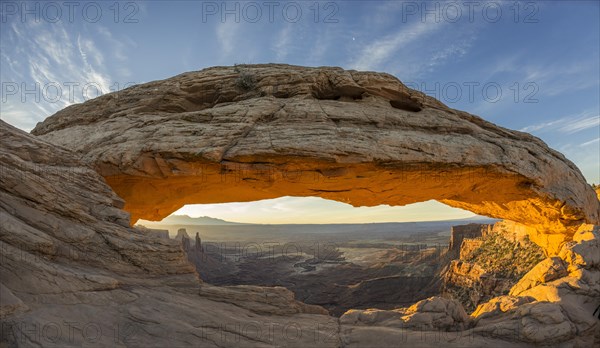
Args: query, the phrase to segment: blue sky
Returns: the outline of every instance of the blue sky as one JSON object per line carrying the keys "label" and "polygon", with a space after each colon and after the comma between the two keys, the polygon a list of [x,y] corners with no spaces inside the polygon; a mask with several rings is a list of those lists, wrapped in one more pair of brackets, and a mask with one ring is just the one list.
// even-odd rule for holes
{"label": "blue sky", "polygon": [[[67,105],[132,84],[166,78],[184,72],[216,65],[275,62],[314,66],[329,65],[391,73],[411,87],[420,89],[452,107],[473,113],[501,126],[533,133],[576,163],[590,183],[600,181],[600,6],[598,1],[549,1],[527,2],[474,1],[468,7],[464,2],[377,1],[213,2],[190,1],[72,2],[72,6],[61,2],[20,2],[2,1],[0,11],[0,52],[2,91],[1,118],[9,123],[28,131],[38,122]],[[345,205],[314,199],[282,198],[275,201],[233,206],[186,207],[182,212],[192,215],[209,215],[239,221],[286,219],[294,222],[300,212],[319,221],[397,221],[418,220],[425,216],[449,218],[471,215],[433,202],[410,207],[385,207],[353,209]]]}

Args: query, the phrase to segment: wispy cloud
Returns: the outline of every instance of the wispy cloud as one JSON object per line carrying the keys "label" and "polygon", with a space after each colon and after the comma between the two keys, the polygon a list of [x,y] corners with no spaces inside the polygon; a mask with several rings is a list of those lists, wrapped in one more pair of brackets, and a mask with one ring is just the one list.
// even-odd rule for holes
{"label": "wispy cloud", "polygon": [[361,42],[368,42],[363,47],[351,50],[352,54],[347,67],[359,70],[369,70],[384,71],[397,75],[402,81],[412,81],[431,73],[450,62],[456,61],[466,55],[477,38],[478,29],[482,24],[476,23],[458,22],[454,23],[444,20],[434,21],[430,15],[426,21],[419,15],[404,17],[402,2],[386,2],[383,6],[375,6],[375,10],[366,12],[364,22],[368,23],[375,19],[375,24],[371,23],[374,29],[366,36],[361,31],[353,32]]}
{"label": "wispy cloud", "polygon": [[236,23],[233,21],[223,21],[217,25],[216,30],[217,37],[221,50],[221,54],[224,56],[230,56],[236,46],[236,40],[237,34],[240,28],[240,23]]}
{"label": "wispy cloud", "polygon": [[600,115],[596,115],[591,117],[578,120],[572,122],[561,127],[560,130],[563,132],[571,134],[591,128],[598,127],[600,126]]}
{"label": "wispy cloud", "polygon": [[[102,94],[110,91],[110,76],[106,71],[104,55],[94,42],[83,34],[73,35],[68,32],[62,23],[42,23],[28,22],[16,24],[16,22],[6,29],[10,31],[2,45],[10,45],[19,49],[3,50],[1,58],[3,66],[1,74],[2,81],[12,81],[18,84],[21,92],[3,101],[3,118],[8,119],[17,127],[28,130],[53,113],[73,103],[82,102],[89,97],[83,95],[83,86],[93,84]],[[25,94],[25,89],[34,90],[33,94]],[[96,96],[96,92],[89,92],[91,98]],[[74,88],[67,87],[74,84]]]}
{"label": "wispy cloud", "polygon": [[98,24],[97,29],[98,33],[104,37],[109,43],[115,58],[119,61],[122,62],[127,60],[127,57],[125,53],[126,44],[121,41],[116,39],[113,35],[108,28],[105,27]]}
{"label": "wispy cloud", "polygon": [[288,23],[289,24],[285,25],[279,33],[277,39],[273,45],[273,49],[275,52],[277,61],[280,62],[284,61],[287,57],[289,53],[289,50],[291,42],[292,29],[292,25]]}
{"label": "wispy cloud", "polygon": [[390,59],[392,55],[404,46],[422,39],[426,36],[434,32],[440,28],[440,24],[432,24],[420,22],[410,24],[393,34],[389,35],[370,44],[360,51],[358,55],[350,65],[352,69],[363,70],[375,70],[384,62]]}
{"label": "wispy cloud", "polygon": [[510,76],[513,82],[518,81],[524,83],[531,82],[539,86],[539,95],[556,96],[565,93],[571,93],[600,85],[597,75],[598,64],[597,57],[582,57],[575,62],[567,62],[553,58],[537,60],[531,63],[530,52],[525,51],[521,52],[515,52],[500,56],[481,67],[488,71],[487,81],[496,81]]}
{"label": "wispy cloud", "polygon": [[600,163],[600,151],[598,151],[598,145],[600,142],[600,137],[592,140],[579,144],[570,141],[562,146],[558,147],[559,151],[576,164],[583,174],[589,183],[600,183],[600,172],[597,165]]}
{"label": "wispy cloud", "polygon": [[471,45],[471,40],[461,40],[456,42],[455,42],[435,53],[433,55],[429,60],[428,67],[431,68],[442,64],[451,58],[464,56],[467,52]]}
{"label": "wispy cloud", "polygon": [[89,81],[97,86],[102,94],[109,92],[110,84],[107,78],[102,74],[96,71],[93,65],[89,62],[88,55],[90,55],[96,66],[102,66],[104,58],[102,54],[100,53],[91,40],[82,39],[80,34],[77,37],[77,45],[80,56],[84,66],[83,75],[87,77]]}
{"label": "wispy cloud", "polygon": [[519,130],[526,132],[535,132],[539,133],[555,131],[567,134],[572,134],[592,128],[596,127],[600,127],[600,115],[591,111],[585,111],[579,114],[568,116],[562,118],[525,127]]}
{"label": "wispy cloud", "polygon": [[540,123],[533,125],[527,126],[523,128],[520,129],[520,131],[525,132],[536,132],[542,130],[554,129],[558,127],[556,126],[562,124],[567,121],[564,119],[560,119],[552,121]]}
{"label": "wispy cloud", "polygon": [[590,141],[585,142],[579,145],[581,147],[585,147],[596,144],[600,142],[600,138],[597,138]]}

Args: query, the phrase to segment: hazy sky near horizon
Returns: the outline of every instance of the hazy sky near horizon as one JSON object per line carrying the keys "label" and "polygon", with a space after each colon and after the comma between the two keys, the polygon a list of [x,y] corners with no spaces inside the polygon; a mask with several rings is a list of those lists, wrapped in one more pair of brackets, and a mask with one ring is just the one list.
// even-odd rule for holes
{"label": "hazy sky near horizon", "polygon": [[[451,107],[471,112],[501,126],[533,133],[577,165],[590,183],[600,183],[600,8],[599,1],[528,1],[524,2],[476,1],[258,1],[254,2],[216,1],[20,2],[2,1],[0,11],[0,78],[2,85],[1,119],[27,131],[51,114],[71,104],[126,87],[216,65],[274,62],[313,66],[331,65],[351,69],[383,71],[395,75],[407,85],[437,98]],[[188,206],[177,213],[193,216],[207,215],[246,223],[260,215],[264,222],[280,220],[284,215],[288,222],[303,222],[303,216],[310,216],[322,222],[408,221],[426,215],[433,217],[462,218],[473,214],[430,202],[408,207],[384,207],[355,209],[330,201],[286,197],[275,200],[230,205]]]}
{"label": "hazy sky near horizon", "polygon": [[214,217],[233,222],[279,224],[296,223],[354,223],[387,222],[433,221],[466,218],[476,216],[472,212],[450,207],[433,200],[401,207],[392,207],[385,205],[373,207],[354,207],[348,204],[324,199],[319,197],[280,197],[282,198],[264,200],[247,203],[236,203],[193,205],[185,206],[173,214],[182,215],[188,215],[193,217],[206,216]]}

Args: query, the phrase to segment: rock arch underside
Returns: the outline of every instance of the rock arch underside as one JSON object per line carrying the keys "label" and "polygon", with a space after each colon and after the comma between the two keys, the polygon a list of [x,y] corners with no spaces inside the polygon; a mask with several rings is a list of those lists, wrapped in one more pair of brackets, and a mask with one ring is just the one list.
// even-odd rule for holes
{"label": "rock arch underside", "polygon": [[[515,346],[564,344],[584,347],[600,342],[600,325],[592,313],[600,301],[600,200],[574,164],[530,134],[502,128],[466,112],[451,109],[433,98],[408,88],[392,75],[327,67],[313,68],[272,64],[215,67],[133,87],[60,110],[27,134],[1,121],[0,224],[0,315],[4,327],[0,338],[12,345],[81,345],[91,342],[64,324],[66,317],[73,327],[95,324],[102,334],[93,344],[147,346],[191,345],[220,346],[397,346],[400,341],[410,346],[496,346],[509,342]],[[350,310],[339,319],[328,316],[324,308],[299,303],[287,289],[250,286],[218,287],[202,283],[177,241],[155,238],[130,225],[139,219],[159,220],[186,204],[248,201],[285,196],[317,196],[358,206],[401,205],[433,199],[483,215],[509,220],[503,226],[524,232],[545,250],[547,258],[532,269],[504,296],[495,297],[467,315],[458,302],[436,297],[396,310]],[[44,325],[62,325],[63,335],[53,341],[44,341]],[[276,329],[293,325],[305,335],[291,339]],[[248,334],[248,324],[255,328],[269,322],[265,335]],[[440,331],[454,331],[450,336],[423,335]],[[224,331],[231,339],[223,343]]]}
{"label": "rock arch underside", "polygon": [[338,68],[309,68],[281,65],[245,65],[232,67],[220,67],[182,74],[169,79],[140,85],[64,109],[37,126],[32,133],[46,140],[75,150],[104,177],[117,194],[125,200],[125,210],[131,213],[133,219],[160,220],[186,204],[248,201],[285,196],[317,196],[358,206],[401,205],[435,199],[448,205],[492,217],[512,220],[533,228],[532,239],[547,249],[568,240],[582,223],[600,223],[600,210],[596,194],[573,163],[538,139],[528,134],[502,128],[466,112],[450,109],[435,99],[408,88],[393,76],[379,73],[348,71]]}

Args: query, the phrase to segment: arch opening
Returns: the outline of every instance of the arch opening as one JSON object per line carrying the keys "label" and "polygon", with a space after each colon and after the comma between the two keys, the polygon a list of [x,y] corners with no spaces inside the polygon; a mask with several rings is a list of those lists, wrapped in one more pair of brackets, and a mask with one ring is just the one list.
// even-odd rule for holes
{"label": "arch opening", "polygon": [[[563,243],[570,240],[582,223],[600,224],[600,205],[594,192],[575,165],[540,140],[528,134],[503,128],[463,111],[455,110],[422,93],[408,88],[396,78],[388,74],[355,71],[332,67],[313,68],[276,64],[217,67],[186,73],[164,80],[131,87],[116,95],[110,94],[62,110],[36,126],[32,133],[47,141],[71,148],[98,171],[124,200],[133,222],[139,219],[160,220],[186,204],[240,202],[287,196],[314,196],[345,202],[355,206],[402,205],[434,199],[448,205],[491,217],[516,221],[531,229],[532,238],[551,254],[557,253]],[[253,81],[250,90],[239,88],[239,78],[242,73]]]}
{"label": "arch opening", "polygon": [[[211,204],[233,202],[245,202],[289,196],[302,197],[318,197],[352,205],[369,207],[381,205],[398,206],[435,200],[451,207],[458,208],[491,218],[506,219],[522,223],[533,241],[545,249],[548,254],[556,253],[562,244],[569,239],[573,231],[583,220],[567,206],[559,202],[539,197],[536,186],[531,180],[497,167],[474,167],[425,163],[414,164],[366,163],[335,163],[301,159],[253,158],[215,164],[169,159],[169,176],[154,176],[110,175],[104,176],[108,183],[125,202],[124,209],[131,213],[132,224],[141,219],[155,221],[160,220],[188,204]],[[136,164],[147,172],[157,171],[166,172],[159,164],[167,162],[156,154],[142,155]]]}
{"label": "arch opening", "polygon": [[[355,206],[402,205],[434,199],[448,205],[491,217],[516,221],[508,228],[532,239],[550,257],[537,268],[543,273],[558,265],[565,266],[556,276],[561,278],[540,284],[536,276],[526,277],[514,290],[516,296],[532,295],[536,300],[553,302],[582,294],[588,300],[598,293],[593,283],[573,290],[573,279],[586,283],[595,276],[598,260],[584,251],[597,246],[597,227],[588,224],[600,224],[600,204],[594,191],[574,164],[534,136],[500,127],[468,113],[449,108],[433,98],[408,88],[393,76],[382,73],[350,71],[332,67],[311,68],[276,64],[243,66],[243,72],[252,83],[241,89],[238,82],[241,71],[235,67],[216,67],[182,74],[169,79],[135,86],[115,94],[109,94],[62,110],[36,126],[32,133],[42,140],[69,148],[100,173],[123,200],[114,199],[114,206],[122,204],[134,223],[138,219],[160,220],[187,204],[242,202],[286,196],[319,197],[348,203]],[[573,314],[584,311],[580,304],[562,309]],[[474,269],[455,266],[456,274]],[[480,313],[494,311],[494,302]]]}
{"label": "arch opening", "polygon": [[[384,205],[356,207],[339,201],[335,201],[318,197],[307,197],[286,196],[282,197],[246,202],[240,202],[209,204],[187,204],[159,222],[159,224],[172,224],[180,218],[191,217],[190,222],[194,218],[208,217],[238,224],[257,224],[261,225],[278,224],[351,224],[421,222],[487,218],[459,208],[454,208],[434,200],[410,204],[403,206],[394,206]],[[209,219],[203,222],[201,218],[197,224],[213,225]],[[149,224],[158,223],[142,219],[137,222],[143,224]],[[220,222],[214,221],[215,225]]]}
{"label": "arch opening", "polygon": [[[432,201],[401,207],[389,207],[383,206],[358,208],[337,202],[316,198],[285,197],[277,199],[240,203],[186,206],[160,222],[139,220],[139,228],[179,240],[190,261],[196,268],[204,282],[219,286],[253,285],[260,286],[282,286],[294,292],[297,300],[326,308],[331,314],[339,316],[351,309],[391,309],[404,307],[433,296],[444,296],[458,300],[471,312],[478,303],[503,294],[543,257],[541,249],[530,242],[522,241],[516,245],[501,235],[486,238],[484,230],[491,230],[497,220],[479,216]],[[484,242],[494,250],[500,247],[519,253],[519,258],[530,258],[525,262],[510,262],[510,266],[495,262],[491,267],[497,267],[485,277],[497,277],[494,282],[504,285],[482,291],[483,279],[473,279],[478,296],[474,301],[456,270],[455,262],[469,263],[489,262],[491,255],[490,250],[481,250],[473,256],[463,256],[463,243]],[[422,216],[437,216],[437,221],[426,221]],[[275,213],[281,214],[283,220],[270,218]],[[329,211],[329,215],[323,221],[321,211]],[[402,222],[390,222],[395,216],[397,220],[409,220]],[[476,249],[469,244],[468,249],[472,254]],[[319,223],[315,223],[314,217],[320,217]]]}

